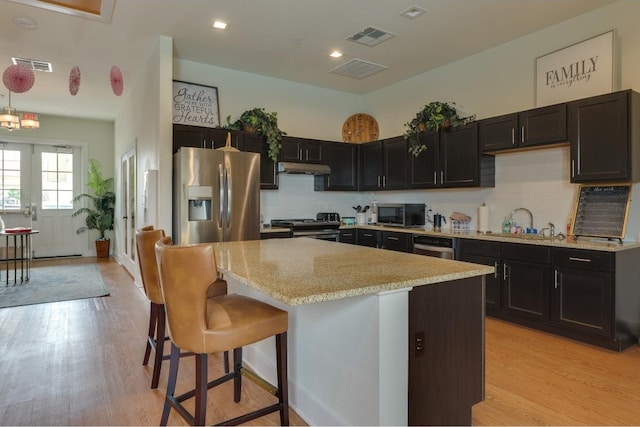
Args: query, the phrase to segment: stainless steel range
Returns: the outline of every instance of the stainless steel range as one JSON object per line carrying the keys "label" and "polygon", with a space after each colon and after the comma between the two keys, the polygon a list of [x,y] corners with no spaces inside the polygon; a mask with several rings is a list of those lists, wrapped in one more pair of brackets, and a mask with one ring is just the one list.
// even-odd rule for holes
{"label": "stainless steel range", "polygon": [[318,219],[275,219],[271,220],[271,227],[281,227],[291,229],[293,237],[306,237],[330,241],[339,241],[339,229],[340,225],[339,216],[333,216],[331,220],[325,219],[318,213]]}

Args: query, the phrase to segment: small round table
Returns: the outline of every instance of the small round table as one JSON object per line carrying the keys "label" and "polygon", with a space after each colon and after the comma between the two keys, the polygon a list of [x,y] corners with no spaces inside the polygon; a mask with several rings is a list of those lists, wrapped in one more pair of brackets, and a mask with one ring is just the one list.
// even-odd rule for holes
{"label": "small round table", "polygon": [[[30,278],[31,252],[31,235],[39,233],[39,230],[33,230],[29,228],[17,227],[7,229],[0,231],[0,235],[6,237],[6,284],[8,287],[9,281],[9,267],[10,259],[9,255],[10,237],[13,237],[13,248],[14,284],[18,283],[17,278],[17,269],[18,261],[20,261],[20,268],[21,272],[20,279],[20,283],[28,283]],[[20,245],[18,249],[18,237],[20,237],[19,241]],[[18,252],[20,256],[18,258]]]}

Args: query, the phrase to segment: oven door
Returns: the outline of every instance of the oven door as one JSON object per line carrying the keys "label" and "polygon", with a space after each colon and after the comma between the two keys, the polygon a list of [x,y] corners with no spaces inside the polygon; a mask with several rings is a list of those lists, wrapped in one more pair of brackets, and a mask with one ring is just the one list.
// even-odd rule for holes
{"label": "oven door", "polygon": [[334,241],[339,242],[339,230],[331,230],[297,231],[293,230],[293,238],[300,237],[305,237],[329,241]]}

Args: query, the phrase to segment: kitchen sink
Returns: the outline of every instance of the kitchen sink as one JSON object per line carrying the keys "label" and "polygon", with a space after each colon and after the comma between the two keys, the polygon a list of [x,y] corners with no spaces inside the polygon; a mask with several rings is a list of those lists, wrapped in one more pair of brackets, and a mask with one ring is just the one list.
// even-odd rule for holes
{"label": "kitchen sink", "polygon": [[546,241],[561,240],[560,236],[553,237],[549,236],[545,236],[538,234],[523,234],[501,233],[494,233],[490,234],[497,237],[510,238],[521,240],[529,240]]}

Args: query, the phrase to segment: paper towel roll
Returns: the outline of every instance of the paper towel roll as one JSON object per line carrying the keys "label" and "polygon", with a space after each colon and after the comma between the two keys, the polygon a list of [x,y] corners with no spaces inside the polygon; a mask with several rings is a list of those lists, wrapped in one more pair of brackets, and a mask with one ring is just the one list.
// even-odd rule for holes
{"label": "paper towel roll", "polygon": [[488,207],[483,203],[478,209],[478,231],[481,232],[487,232],[489,227],[488,224],[489,224],[488,211]]}

